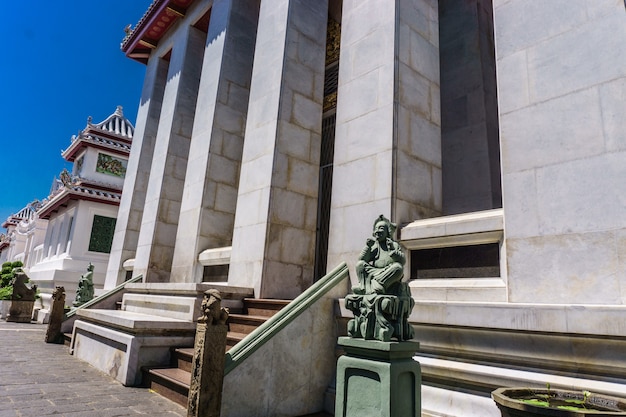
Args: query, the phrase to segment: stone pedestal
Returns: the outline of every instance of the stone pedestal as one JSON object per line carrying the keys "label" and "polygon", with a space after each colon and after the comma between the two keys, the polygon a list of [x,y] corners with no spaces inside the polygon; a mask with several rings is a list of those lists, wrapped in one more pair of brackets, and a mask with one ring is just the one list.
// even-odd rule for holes
{"label": "stone pedestal", "polygon": [[0,318],[2,318],[6,319],[9,313],[9,309],[11,302],[11,300],[0,300]]}
{"label": "stone pedestal", "polygon": [[421,415],[421,373],[419,363],[412,358],[419,347],[419,343],[410,341],[400,342],[387,342],[341,337],[338,343],[347,353],[338,359],[335,413],[336,417],[376,416],[385,417],[417,417]]}
{"label": "stone pedestal", "polygon": [[33,312],[34,305],[34,301],[23,301],[11,300],[8,314],[5,320],[8,322],[13,322],[28,323],[31,321]]}

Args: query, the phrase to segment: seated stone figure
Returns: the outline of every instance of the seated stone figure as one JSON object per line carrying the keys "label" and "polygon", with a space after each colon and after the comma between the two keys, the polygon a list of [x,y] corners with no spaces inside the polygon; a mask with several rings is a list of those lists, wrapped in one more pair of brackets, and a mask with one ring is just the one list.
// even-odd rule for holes
{"label": "seated stone figure", "polygon": [[76,293],[75,300],[73,303],[73,307],[78,307],[94,298],[94,290],[93,277],[94,265],[90,263],[87,268],[87,273],[81,276]]}
{"label": "seated stone figure", "polygon": [[30,281],[28,277],[24,272],[22,268],[18,268],[14,270],[15,274],[13,281],[13,292],[11,296],[11,300],[22,301],[33,301],[36,299],[36,295],[37,285],[33,284],[30,289],[25,285]]}
{"label": "seated stone figure", "polygon": [[391,238],[397,226],[381,215],[374,222],[373,237],[366,238],[366,245],[362,250],[356,265],[356,271],[360,284],[352,289],[355,294],[384,294],[389,292],[391,286],[402,280],[405,261],[405,256],[399,244]]}
{"label": "seated stone figure", "polygon": [[408,320],[411,310],[415,306],[407,282],[402,282],[405,256],[401,247],[392,237],[397,227],[381,214],[374,223],[373,237],[368,237],[365,246],[361,252],[356,267],[359,284],[353,288],[353,293],[345,297],[345,307],[354,313],[354,318],[348,322],[348,334],[355,338],[374,339],[388,343],[393,338],[399,341],[410,340],[414,335],[414,331]]}

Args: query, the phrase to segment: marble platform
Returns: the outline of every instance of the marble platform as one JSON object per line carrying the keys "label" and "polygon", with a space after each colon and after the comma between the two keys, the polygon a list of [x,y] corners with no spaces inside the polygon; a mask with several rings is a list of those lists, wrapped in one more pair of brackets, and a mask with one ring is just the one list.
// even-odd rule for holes
{"label": "marble platform", "polygon": [[[74,324],[70,352],[75,356],[114,378],[126,386],[133,386],[141,384],[141,368],[145,366],[158,366],[168,364],[170,356],[170,347],[175,346],[193,346],[195,334],[195,323],[174,319],[164,318],[136,313],[122,315],[115,311],[108,311],[108,313],[100,312],[86,316],[81,313],[79,318]],[[111,327],[104,325],[106,321]]]}

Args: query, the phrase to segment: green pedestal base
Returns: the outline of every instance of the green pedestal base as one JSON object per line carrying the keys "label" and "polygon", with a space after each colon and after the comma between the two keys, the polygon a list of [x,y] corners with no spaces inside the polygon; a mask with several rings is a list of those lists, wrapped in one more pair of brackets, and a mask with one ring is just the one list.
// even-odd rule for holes
{"label": "green pedestal base", "polygon": [[337,364],[337,371],[335,417],[419,417],[421,413],[421,373],[419,363],[411,359],[419,347],[419,343],[410,341],[400,342],[388,342],[340,337],[338,343],[347,353],[340,357]]}

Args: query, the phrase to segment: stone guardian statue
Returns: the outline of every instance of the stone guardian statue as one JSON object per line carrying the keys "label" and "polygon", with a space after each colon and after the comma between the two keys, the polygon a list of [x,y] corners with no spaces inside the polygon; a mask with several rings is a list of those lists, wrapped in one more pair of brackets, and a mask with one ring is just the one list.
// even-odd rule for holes
{"label": "stone guardian statue", "polygon": [[388,342],[393,338],[402,341],[412,339],[414,335],[414,330],[407,320],[414,305],[414,301],[411,296],[408,284],[402,281],[404,274],[404,266],[406,259],[402,247],[392,238],[397,226],[381,214],[374,222],[372,236],[367,238],[356,265],[356,271],[359,283],[352,289],[353,293],[345,298],[346,308],[354,313],[354,318],[348,322],[348,334],[354,338],[373,339]]}
{"label": "stone guardian statue", "polygon": [[93,278],[94,264],[89,263],[86,273],[82,275],[79,281],[78,286],[76,293],[75,300],[72,305],[74,307],[78,307],[93,299],[94,297],[94,289]]}

